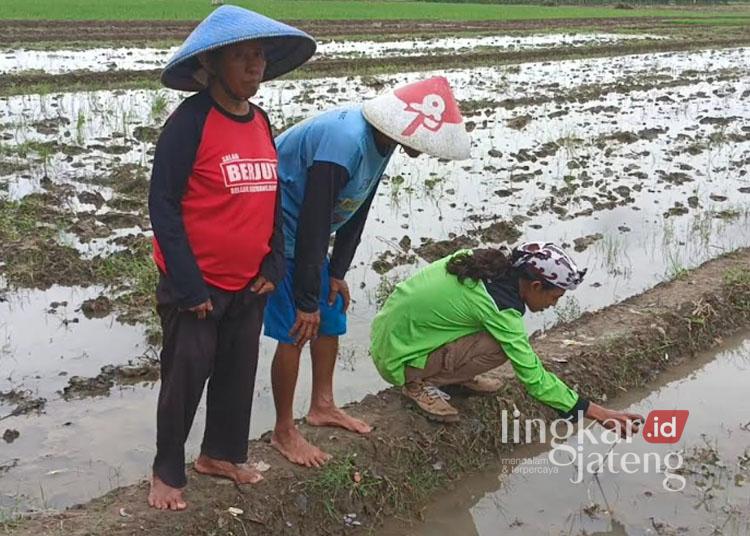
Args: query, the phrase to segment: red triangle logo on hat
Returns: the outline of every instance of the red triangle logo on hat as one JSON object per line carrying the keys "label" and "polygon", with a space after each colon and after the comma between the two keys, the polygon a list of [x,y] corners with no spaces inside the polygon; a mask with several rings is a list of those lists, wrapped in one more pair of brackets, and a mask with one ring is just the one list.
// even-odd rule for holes
{"label": "red triangle logo on hat", "polygon": [[462,124],[462,117],[447,80],[443,77],[434,77],[429,79],[398,88],[394,92],[397,98],[406,104],[404,111],[416,114],[411,122],[402,133],[403,136],[412,136],[421,128],[437,133],[445,123],[456,124]]}

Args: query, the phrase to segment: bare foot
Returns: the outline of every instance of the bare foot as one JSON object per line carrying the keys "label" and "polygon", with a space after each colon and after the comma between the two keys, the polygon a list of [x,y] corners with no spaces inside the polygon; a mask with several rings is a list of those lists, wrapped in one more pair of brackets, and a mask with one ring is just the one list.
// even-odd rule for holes
{"label": "bare foot", "polygon": [[279,451],[286,458],[293,463],[309,467],[319,467],[326,463],[331,457],[331,456],[308,442],[301,434],[297,428],[293,427],[294,428],[281,430],[276,428],[271,437],[271,445]]}
{"label": "bare foot", "polygon": [[350,416],[340,409],[332,405],[330,408],[322,409],[311,409],[306,417],[306,422],[313,426],[334,426],[343,428],[347,430],[362,434],[367,434],[373,429],[365,422]]}
{"label": "bare foot", "polygon": [[148,502],[151,507],[161,510],[170,510],[177,511],[186,509],[187,504],[183,499],[181,488],[174,488],[166,484],[154,474],[152,477],[150,492],[148,498]]}
{"label": "bare foot", "polygon": [[235,464],[227,461],[217,460],[201,454],[194,463],[194,469],[201,474],[226,478],[232,480],[238,484],[255,484],[264,479],[260,471],[247,464]]}

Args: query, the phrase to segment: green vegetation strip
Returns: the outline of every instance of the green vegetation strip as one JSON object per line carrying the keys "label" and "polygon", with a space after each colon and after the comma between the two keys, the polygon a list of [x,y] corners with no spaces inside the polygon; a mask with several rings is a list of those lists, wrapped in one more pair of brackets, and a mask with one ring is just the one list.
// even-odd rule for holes
{"label": "green vegetation strip", "polygon": [[[373,19],[452,20],[520,20],[573,18],[670,17],[689,17],[702,18],[714,16],[720,11],[709,8],[699,11],[657,8],[619,9],[605,7],[512,5],[459,3],[430,3],[410,1],[345,0],[235,0],[230,3],[258,11],[272,17],[284,19],[353,19],[368,20]],[[79,0],[3,0],[2,19],[102,20],[197,20],[206,16],[213,8],[208,0],[133,0],[123,1]]]}

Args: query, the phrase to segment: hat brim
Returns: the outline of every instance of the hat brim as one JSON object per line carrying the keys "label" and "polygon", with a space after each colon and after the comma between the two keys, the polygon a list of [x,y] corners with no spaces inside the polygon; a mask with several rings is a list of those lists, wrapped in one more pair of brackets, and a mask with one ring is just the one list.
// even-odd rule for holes
{"label": "hat brim", "polygon": [[410,136],[403,135],[405,128],[412,120],[405,115],[391,113],[395,109],[402,109],[404,105],[389,92],[364,103],[362,109],[365,119],[375,128],[398,143],[417,151],[439,158],[451,160],[465,160],[470,158],[471,141],[463,123],[451,124],[443,124],[439,137],[422,131]]}
{"label": "hat brim", "polygon": [[246,41],[261,41],[263,46],[267,64],[264,74],[263,81],[272,80],[292,71],[307,62],[313,55],[316,49],[315,41],[308,37],[301,36],[279,36],[257,37],[232,40],[215,44],[193,51],[190,55],[180,58],[176,58],[166,66],[161,75],[161,82],[168,88],[184,91],[199,91],[205,89],[204,85],[194,78],[194,73],[201,67],[198,58],[200,54],[221,48],[228,45]]}

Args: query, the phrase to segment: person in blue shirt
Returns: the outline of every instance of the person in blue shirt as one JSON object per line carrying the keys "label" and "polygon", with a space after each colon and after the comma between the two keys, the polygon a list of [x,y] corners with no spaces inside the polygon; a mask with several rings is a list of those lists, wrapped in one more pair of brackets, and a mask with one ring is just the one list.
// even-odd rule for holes
{"label": "person in blue shirt", "polygon": [[[436,77],[397,88],[361,105],[334,109],[300,123],[277,137],[287,266],[287,275],[270,298],[265,313],[265,334],[279,341],[272,365],[272,386],[277,416],[271,444],[291,462],[310,467],[322,465],[331,457],[307,441],[296,428],[293,417],[293,404],[302,348],[309,342],[313,363],[312,397],[306,420],[312,426],[335,426],[359,433],[368,433],[371,429],[368,424],[347,414],[335,405],[333,397],[333,373],[338,350],[338,338],[346,332],[346,312],[350,304],[350,293],[345,277],[356,251],[379,182],[395,149],[400,145],[411,158],[424,153],[447,159],[469,158],[470,141],[447,79]],[[329,259],[328,252],[331,233],[336,235]]]}

